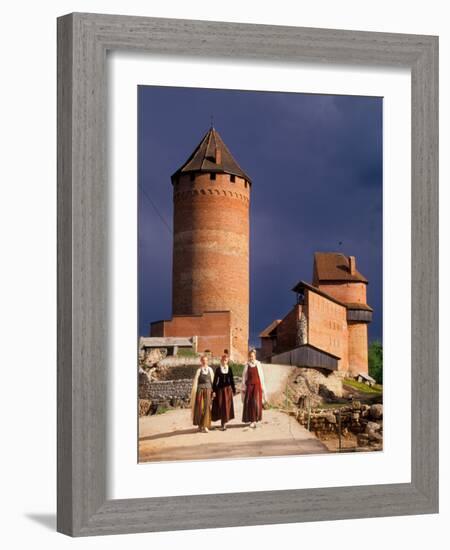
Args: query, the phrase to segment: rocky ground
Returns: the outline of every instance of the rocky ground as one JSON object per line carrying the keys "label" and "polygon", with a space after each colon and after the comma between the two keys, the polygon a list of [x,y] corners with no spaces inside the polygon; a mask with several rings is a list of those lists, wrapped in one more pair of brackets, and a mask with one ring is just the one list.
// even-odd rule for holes
{"label": "rocky ground", "polygon": [[330,450],[339,450],[339,432],[341,436],[341,449],[360,451],[378,451],[383,449],[383,404],[365,404],[358,401],[353,401],[348,404],[333,408],[317,408],[310,410],[298,409],[295,414],[298,422],[312,431],[319,439],[325,443]]}

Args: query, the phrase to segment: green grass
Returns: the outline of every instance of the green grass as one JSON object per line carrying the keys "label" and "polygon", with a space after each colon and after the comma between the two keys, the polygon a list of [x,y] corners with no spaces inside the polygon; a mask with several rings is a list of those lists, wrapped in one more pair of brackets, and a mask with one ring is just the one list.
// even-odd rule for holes
{"label": "green grass", "polygon": [[267,410],[277,410],[281,408],[282,407],[269,403],[266,402],[264,405],[264,409]]}
{"label": "green grass", "polygon": [[231,367],[233,372],[233,376],[243,377],[242,376],[245,365],[240,363],[238,363],[230,362],[229,364]]}
{"label": "green grass", "polygon": [[185,348],[179,348],[177,352],[177,356],[184,357],[195,357],[198,355],[193,349]]}
{"label": "green grass", "polygon": [[364,383],[357,381],[353,379],[345,378],[344,380],[344,384],[353,388],[361,392],[362,393],[373,394],[377,395],[382,393],[382,385],[376,384],[372,387]]}
{"label": "green grass", "polygon": [[169,411],[169,408],[165,407],[158,407],[155,414],[158,415],[164,414],[165,413]]}

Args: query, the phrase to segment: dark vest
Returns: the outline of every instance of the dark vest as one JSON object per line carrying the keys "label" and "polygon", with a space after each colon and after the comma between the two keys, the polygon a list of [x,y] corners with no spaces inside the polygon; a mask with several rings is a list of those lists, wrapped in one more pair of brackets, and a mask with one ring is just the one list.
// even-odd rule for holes
{"label": "dark vest", "polygon": [[198,386],[196,386],[200,389],[211,389],[212,387],[212,382],[211,377],[209,371],[207,374],[203,374],[201,371],[198,380]]}

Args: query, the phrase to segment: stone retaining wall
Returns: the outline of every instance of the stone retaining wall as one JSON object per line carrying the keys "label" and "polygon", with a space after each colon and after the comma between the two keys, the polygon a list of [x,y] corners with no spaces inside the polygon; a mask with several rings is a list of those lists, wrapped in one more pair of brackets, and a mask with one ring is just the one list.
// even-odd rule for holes
{"label": "stone retaining wall", "polygon": [[[139,373],[139,412],[140,416],[148,414],[155,414],[159,408],[180,408],[189,407],[192,388],[193,378],[195,371],[191,378],[187,378],[151,381],[145,373]],[[235,377],[235,382],[237,386],[240,382],[240,378]]]}
{"label": "stone retaining wall", "polygon": [[160,368],[157,373],[159,380],[175,380],[186,379],[193,380],[196,372],[199,367],[198,364],[185,364],[183,365],[171,366],[167,368]]}
{"label": "stone retaining wall", "polygon": [[155,401],[163,401],[175,399],[182,399],[182,400],[190,398],[192,387],[192,379],[180,379],[176,380],[168,380],[152,382],[150,384],[147,393],[146,398]]}
{"label": "stone retaining wall", "polygon": [[[146,374],[139,374],[139,386],[140,416],[147,414],[153,414],[157,412],[158,408],[169,408],[186,407],[190,405],[190,397],[192,386],[192,379],[188,378],[175,380],[170,380],[150,381]],[[140,403],[144,401],[147,403]]]}
{"label": "stone retaining wall", "polygon": [[343,395],[343,374],[336,371],[330,373],[312,368],[297,368],[294,373],[289,383],[291,399],[295,405],[300,403],[308,399],[313,407],[319,406],[325,401],[331,401],[340,399]]}
{"label": "stone retaining wall", "polygon": [[344,436],[349,432],[357,435],[358,445],[361,448],[370,448],[370,450],[381,450],[383,439],[383,407],[381,404],[367,405],[355,401],[350,405],[334,409],[315,409],[308,415],[307,409],[299,409],[297,413],[297,419],[299,423],[307,427],[309,418],[310,431],[313,431],[319,438],[329,433],[333,433],[338,434],[339,428],[339,414],[341,418],[341,432]]}

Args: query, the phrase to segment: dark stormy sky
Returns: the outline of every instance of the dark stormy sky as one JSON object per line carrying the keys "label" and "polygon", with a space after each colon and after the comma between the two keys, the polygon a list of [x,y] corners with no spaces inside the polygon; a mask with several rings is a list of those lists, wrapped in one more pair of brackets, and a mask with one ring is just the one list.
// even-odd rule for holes
{"label": "dark stormy sky", "polygon": [[150,321],[171,318],[172,189],[169,177],[188,157],[208,130],[213,115],[215,127],[244,171],[252,178],[250,262],[250,336],[252,345],[259,344],[258,333],[275,318],[282,318],[296,301],[290,289],[301,279],[311,282],[314,251],[336,251],[356,256],[357,268],[368,280],[368,302],[374,309],[374,319],[369,328],[369,340],[382,338],[382,98],[368,97],[144,86],[139,88],[139,328],[141,335],[148,335]]}

